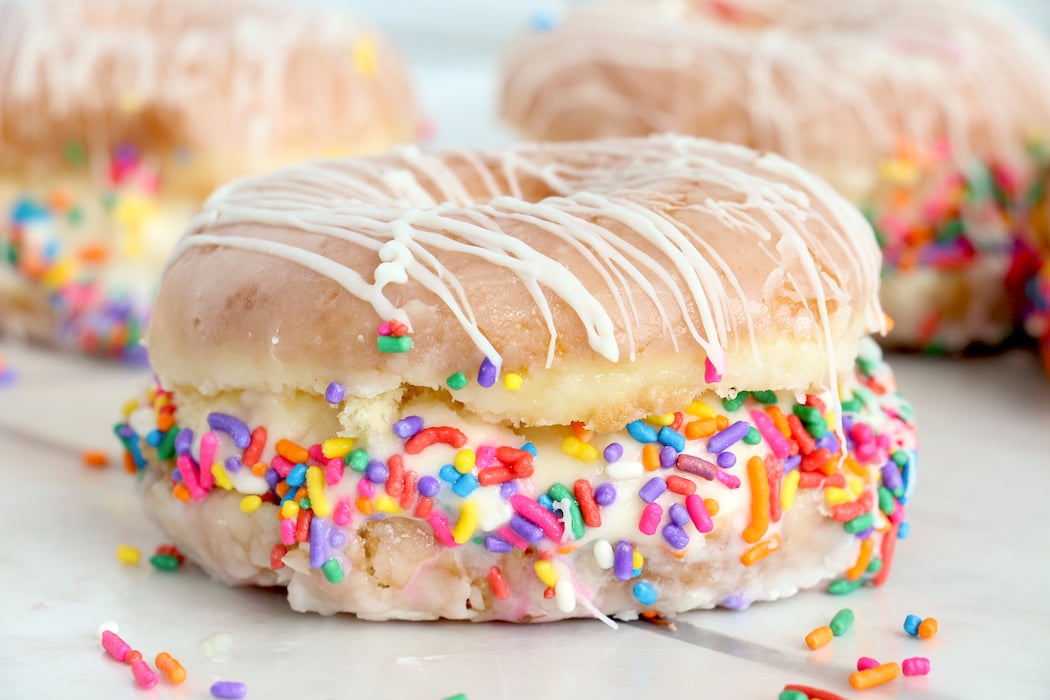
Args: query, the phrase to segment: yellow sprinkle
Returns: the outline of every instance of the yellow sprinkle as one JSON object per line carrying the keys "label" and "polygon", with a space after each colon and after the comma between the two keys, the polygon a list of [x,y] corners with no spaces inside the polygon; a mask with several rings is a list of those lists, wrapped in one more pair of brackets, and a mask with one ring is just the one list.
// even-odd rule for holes
{"label": "yellow sprinkle", "polygon": [[847,487],[849,491],[854,498],[859,497],[863,492],[865,484],[864,480],[857,476],[853,475],[847,475]]}
{"label": "yellow sprinkle", "polygon": [[384,493],[375,497],[374,504],[374,509],[379,512],[394,515],[402,514],[402,511],[395,499]]}
{"label": "yellow sprinkle", "polygon": [[596,460],[599,455],[597,448],[590,444],[581,441],[573,435],[569,435],[564,438],[561,447],[563,452],[580,460],[587,462]]}
{"label": "yellow sprinkle", "polygon": [[354,449],[355,441],[353,438],[344,438],[333,438],[326,440],[322,443],[322,453],[326,459],[340,458],[345,457],[350,451]]}
{"label": "yellow sprinkle", "polygon": [[798,468],[788,473],[785,478],[782,486],[781,495],[781,502],[783,510],[788,510],[793,506],[799,482],[800,476]]}
{"label": "yellow sprinkle", "polygon": [[135,93],[128,92],[122,94],[119,99],[121,110],[127,113],[134,113],[140,111],[144,104],[141,96]]}
{"label": "yellow sprinkle", "polygon": [[211,471],[216,484],[221,488],[225,490],[231,490],[233,486],[228,473],[224,465],[217,462],[212,465]]}
{"label": "yellow sprinkle", "polygon": [[300,508],[298,502],[293,499],[291,499],[284,502],[281,506],[281,516],[285,519],[297,518]]}
{"label": "yellow sprinkle", "polygon": [[644,558],[639,549],[633,549],[632,567],[635,571],[643,568],[644,562]]}
{"label": "yellow sprinkle", "polygon": [[549,560],[539,559],[534,562],[534,569],[537,576],[546,586],[553,587],[557,585],[559,578],[552,563]]}
{"label": "yellow sprinkle", "polygon": [[116,551],[117,559],[123,563],[129,565],[137,565],[140,560],[140,551],[136,548],[122,544],[117,546]]}
{"label": "yellow sprinkle", "polygon": [[474,468],[476,461],[476,457],[475,452],[471,449],[462,449],[454,456],[453,465],[457,471],[463,474],[470,472]]}
{"label": "yellow sprinkle", "polygon": [[911,186],[915,184],[919,177],[919,170],[914,163],[904,159],[898,158],[885,159],[880,165],[879,170],[882,179],[892,184],[904,186]]}
{"label": "yellow sprinkle", "polygon": [[52,266],[42,278],[43,285],[49,289],[53,289],[64,286],[73,277],[74,271],[73,262],[68,259],[64,259]]}
{"label": "yellow sprinkle", "polygon": [[359,38],[355,44],[352,51],[354,65],[359,73],[367,79],[372,79],[377,75],[378,61],[375,40],[371,37],[366,35]]}
{"label": "yellow sprinkle", "polygon": [[140,402],[136,399],[130,399],[122,405],[121,412],[122,416],[126,419],[140,407]]}
{"label": "yellow sprinkle", "polygon": [[256,495],[248,495],[241,499],[240,504],[240,509],[246,513],[251,513],[257,510],[262,505],[262,500],[260,496]]}
{"label": "yellow sprinkle", "polygon": [[473,500],[466,500],[462,504],[458,520],[452,530],[452,534],[454,541],[458,544],[464,544],[473,536],[477,528],[478,522],[478,509],[477,502]]}
{"label": "yellow sprinkle", "polygon": [[511,391],[518,391],[522,387],[523,379],[521,375],[514,373],[507,373],[504,377],[503,383],[505,388]]}
{"label": "yellow sprinkle", "polygon": [[703,418],[713,418],[717,415],[715,409],[703,402],[698,400],[694,400],[686,407],[685,412],[691,415]]}
{"label": "yellow sprinkle", "polygon": [[665,413],[667,414],[655,415],[651,415],[646,418],[646,421],[652,424],[662,426],[669,426],[673,423],[675,418],[674,413]]}
{"label": "yellow sprinkle", "polygon": [[317,466],[310,466],[307,471],[306,477],[307,493],[310,503],[311,508],[316,516],[325,518],[332,514],[332,507],[327,498],[324,489],[324,473],[321,467]]}
{"label": "yellow sprinkle", "polygon": [[853,496],[845,489],[834,487],[829,487],[824,490],[825,501],[829,505],[837,505],[849,502],[853,500]]}

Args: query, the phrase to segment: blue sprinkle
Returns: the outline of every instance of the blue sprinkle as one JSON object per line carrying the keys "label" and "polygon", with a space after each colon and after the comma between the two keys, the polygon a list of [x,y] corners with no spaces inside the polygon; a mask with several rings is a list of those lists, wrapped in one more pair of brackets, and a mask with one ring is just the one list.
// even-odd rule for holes
{"label": "blue sprinkle", "polygon": [[643,605],[648,606],[654,604],[658,598],[658,594],[655,588],[648,581],[638,581],[632,588],[632,592],[635,598]]}
{"label": "blue sprinkle", "polygon": [[285,479],[286,483],[290,486],[296,488],[302,486],[305,481],[305,477],[307,472],[307,468],[305,464],[296,464],[290,471]]}
{"label": "blue sprinkle", "polygon": [[548,494],[544,493],[539,496],[536,500],[540,505],[549,511],[554,512],[554,503],[552,498]]}
{"label": "blue sprinkle", "polygon": [[915,450],[910,449],[906,451],[907,459],[902,468],[902,476],[904,491],[903,495],[899,499],[902,505],[907,504],[910,500],[914,492],[915,484],[915,466],[917,458],[917,454]]}
{"label": "blue sprinkle", "polygon": [[438,476],[444,481],[451,484],[455,484],[462,474],[450,464],[446,464],[440,468]]}
{"label": "blue sprinkle", "polygon": [[910,527],[911,527],[909,522],[901,522],[898,528],[898,539],[906,539],[910,532]]}
{"label": "blue sprinkle", "polygon": [[477,478],[471,473],[467,473],[461,475],[452,486],[452,490],[458,495],[464,498],[478,488],[479,484]]}
{"label": "blue sprinkle", "polygon": [[536,457],[538,453],[536,446],[531,442],[527,442],[522,445],[520,449],[530,454],[534,457]]}
{"label": "blue sprinkle", "polygon": [[637,420],[630,423],[626,426],[628,432],[635,440],[644,444],[654,443],[658,441],[658,433],[652,426],[641,420]]}
{"label": "blue sprinkle", "polygon": [[906,616],[903,625],[903,629],[910,635],[914,637],[918,635],[918,627],[923,620],[916,615],[910,614]]}
{"label": "blue sprinkle", "polygon": [[657,438],[661,444],[672,447],[678,452],[684,451],[685,446],[685,436],[681,433],[667,426],[663,426],[659,431]]}
{"label": "blue sprinkle", "polygon": [[147,434],[146,439],[147,444],[152,447],[157,447],[161,444],[164,434],[160,430],[154,429]]}
{"label": "blue sprinkle", "polygon": [[549,8],[541,8],[534,11],[530,17],[529,24],[532,30],[538,32],[546,32],[555,28],[559,22],[558,14],[553,10]]}

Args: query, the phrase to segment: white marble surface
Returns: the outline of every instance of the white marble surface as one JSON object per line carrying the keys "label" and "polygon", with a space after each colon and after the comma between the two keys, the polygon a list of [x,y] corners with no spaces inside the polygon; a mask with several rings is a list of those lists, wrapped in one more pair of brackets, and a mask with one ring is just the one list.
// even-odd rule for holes
{"label": "white marble surface", "polygon": [[[900,546],[889,585],[838,599],[815,591],[743,612],[717,611],[683,615],[674,634],[640,622],[611,630],[596,621],[539,626],[372,623],[291,613],[278,593],[224,588],[190,566],[173,574],[119,564],[113,550],[122,542],[150,554],[165,538],[140,512],[131,480],[118,465],[102,471],[82,467],[81,450],[98,447],[120,458],[110,428],[123,401],[146,380],[143,372],[7,344],[0,351],[18,374],[17,383],[0,387],[0,477],[7,486],[0,521],[6,537],[0,552],[0,699],[85,697],[142,698],[127,669],[103,656],[95,634],[100,622],[116,620],[125,639],[150,656],[164,649],[180,659],[190,676],[181,688],[162,683],[150,693],[156,698],[205,698],[214,679],[247,682],[250,698],[441,698],[463,692],[471,699],[610,697],[775,698],[785,683],[813,684],[852,698],[1050,698],[1050,565],[1041,528],[1050,489],[1050,385],[1032,356],[1022,352],[972,360],[894,359],[904,388],[917,406],[922,438],[920,485],[909,515],[913,533]],[[417,77],[427,109],[437,120],[439,144],[493,144],[510,138],[492,119],[494,59],[505,36],[536,4],[489,0],[361,2],[352,3],[397,37],[417,62]],[[851,691],[845,679],[861,654],[888,661],[921,654],[932,659],[933,670],[927,678],[907,678],[862,694]],[[845,605],[855,610],[854,630],[818,652],[808,651],[801,638]],[[931,642],[909,638],[900,628],[907,613],[938,617],[942,632]],[[1039,22],[1048,23],[1050,3],[1011,1]],[[202,641],[226,634],[231,646],[224,655],[204,654]]]}

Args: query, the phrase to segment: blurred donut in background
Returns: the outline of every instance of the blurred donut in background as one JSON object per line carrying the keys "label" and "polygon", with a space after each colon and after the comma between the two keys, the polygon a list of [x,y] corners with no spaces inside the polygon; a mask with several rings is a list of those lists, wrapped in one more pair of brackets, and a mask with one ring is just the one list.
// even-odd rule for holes
{"label": "blurred donut in background", "polygon": [[825,177],[863,211],[875,228],[884,256],[882,301],[896,325],[888,344],[932,351],[958,351],[974,345],[997,345],[1018,328],[1026,308],[1025,289],[1039,265],[1030,241],[1047,237],[1047,218],[1037,213],[1048,163],[1046,144],[1050,136],[1050,44],[1020,21],[969,2],[870,0],[846,3],[823,0],[599,0],[573,6],[535,26],[512,47],[505,64],[499,105],[503,118],[529,138],[563,140],[668,131],[712,137],[780,153]]}
{"label": "blurred donut in background", "polygon": [[139,342],[162,266],[192,214],[212,189],[229,179],[312,157],[374,153],[414,138],[417,116],[408,70],[392,45],[341,10],[255,0],[24,0],[0,6],[0,332],[79,349],[88,353],[133,360],[145,354]]}

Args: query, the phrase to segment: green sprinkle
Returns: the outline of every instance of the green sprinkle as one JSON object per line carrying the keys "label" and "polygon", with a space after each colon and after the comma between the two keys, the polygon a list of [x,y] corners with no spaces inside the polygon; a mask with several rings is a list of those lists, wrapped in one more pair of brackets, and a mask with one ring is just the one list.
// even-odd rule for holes
{"label": "green sprinkle", "polygon": [[909,422],[914,419],[914,409],[910,402],[903,400],[899,400],[897,408],[901,418]]}
{"label": "green sprinkle", "polygon": [[848,579],[838,579],[831,582],[828,587],[828,593],[835,595],[845,595],[851,593],[862,585],[862,581],[860,580],[852,581]]}
{"label": "green sprinkle", "polygon": [[341,565],[337,559],[332,558],[325,562],[321,568],[326,578],[330,583],[337,584],[343,581],[345,574]]}
{"label": "green sprinkle", "polygon": [[117,198],[116,194],[109,192],[102,194],[101,201],[104,208],[107,212],[113,211],[112,210],[116,204]]}
{"label": "green sprinkle", "polygon": [[380,352],[389,353],[405,353],[412,349],[413,343],[411,336],[389,336],[381,335],[377,337],[377,347]]}
{"label": "green sprinkle", "polygon": [[852,625],[855,619],[853,611],[849,609],[842,609],[836,613],[828,625],[831,629],[834,636],[840,636],[846,632]]}
{"label": "green sprinkle", "polygon": [[307,510],[311,509],[311,503],[309,497],[304,497],[299,500],[299,507],[303,510]]}
{"label": "green sprinkle", "polygon": [[444,700],[468,700],[466,693],[460,693],[455,695],[444,698]]}
{"label": "green sprinkle", "polygon": [[559,483],[555,483],[548,489],[548,495],[557,503],[567,500],[570,502],[569,509],[570,521],[574,539],[578,540],[582,539],[585,533],[585,528],[582,516],[582,512],[574,495],[563,485]]}
{"label": "green sprinkle", "polygon": [[873,558],[869,563],[866,569],[866,573],[873,574],[878,573],[882,568],[883,563],[881,558]]}
{"label": "green sprinkle", "polygon": [[895,502],[893,494],[889,489],[881,485],[878,489],[878,493],[879,507],[882,512],[887,515],[891,515],[894,510]]}
{"label": "green sprinkle", "polygon": [[818,409],[814,407],[801,404],[796,404],[793,408],[793,413],[804,423],[811,423],[822,419],[822,418]]}
{"label": "green sprinkle", "polygon": [[722,405],[727,412],[733,412],[738,410],[743,404],[749,394],[749,391],[741,391],[732,399],[722,399]]}
{"label": "green sprinkle", "polygon": [[850,413],[856,413],[861,411],[862,405],[858,399],[849,399],[841,403],[843,412]]}
{"label": "green sprinkle", "polygon": [[449,387],[454,390],[458,390],[463,388],[468,385],[468,380],[463,372],[456,372],[447,378],[446,382]]}
{"label": "green sprinkle", "polygon": [[814,438],[819,440],[827,434],[828,428],[826,421],[822,418],[817,421],[810,422],[805,424],[807,431]]}
{"label": "green sprinkle", "polygon": [[867,513],[844,523],[844,527],[845,531],[851,534],[855,534],[863,531],[873,526],[874,524],[874,515],[871,513]]}
{"label": "green sprinkle", "polygon": [[898,467],[903,468],[907,464],[909,460],[909,456],[907,452],[903,450],[898,450],[893,453],[891,457],[894,462]]}
{"label": "green sprinkle", "polygon": [[795,690],[784,690],[778,695],[778,700],[808,700],[808,696],[803,692]]}
{"label": "green sprinkle", "polygon": [[178,569],[180,565],[178,558],[172,555],[166,554],[156,554],[150,557],[150,563],[157,569],[165,571],[174,571]]}
{"label": "green sprinkle", "polygon": [[83,210],[79,207],[73,207],[66,213],[66,217],[69,224],[75,226],[79,226],[84,220],[85,216]]}
{"label": "green sprinkle", "polygon": [[166,460],[175,457],[174,446],[175,440],[180,430],[178,427],[174,427],[167,431],[157,449],[157,458],[160,460]]}
{"label": "green sprinkle", "polygon": [[351,451],[346,461],[346,462],[354,472],[363,472],[366,470],[368,462],[368,456],[367,451],[361,448],[358,448]]}
{"label": "green sprinkle", "polygon": [[761,391],[753,391],[749,393],[755,400],[764,405],[771,405],[776,404],[778,400],[776,392],[769,390],[765,390]]}
{"label": "green sprinkle", "polygon": [[944,356],[948,354],[945,346],[938,341],[934,341],[920,349],[923,354],[934,356]]}
{"label": "green sprinkle", "polygon": [[77,141],[68,141],[63,148],[63,155],[67,162],[73,165],[80,165],[86,162],[87,157],[86,150],[83,144]]}
{"label": "green sprinkle", "polygon": [[880,361],[858,357],[855,363],[859,370],[866,376],[870,377],[878,367]]}
{"label": "green sprinkle", "polygon": [[961,219],[955,218],[948,221],[938,228],[935,234],[936,241],[942,243],[949,243],[954,241],[965,233],[965,226]]}
{"label": "green sprinkle", "polygon": [[756,445],[760,443],[762,439],[761,435],[757,429],[752,425],[744,437],[743,442],[749,445]]}

